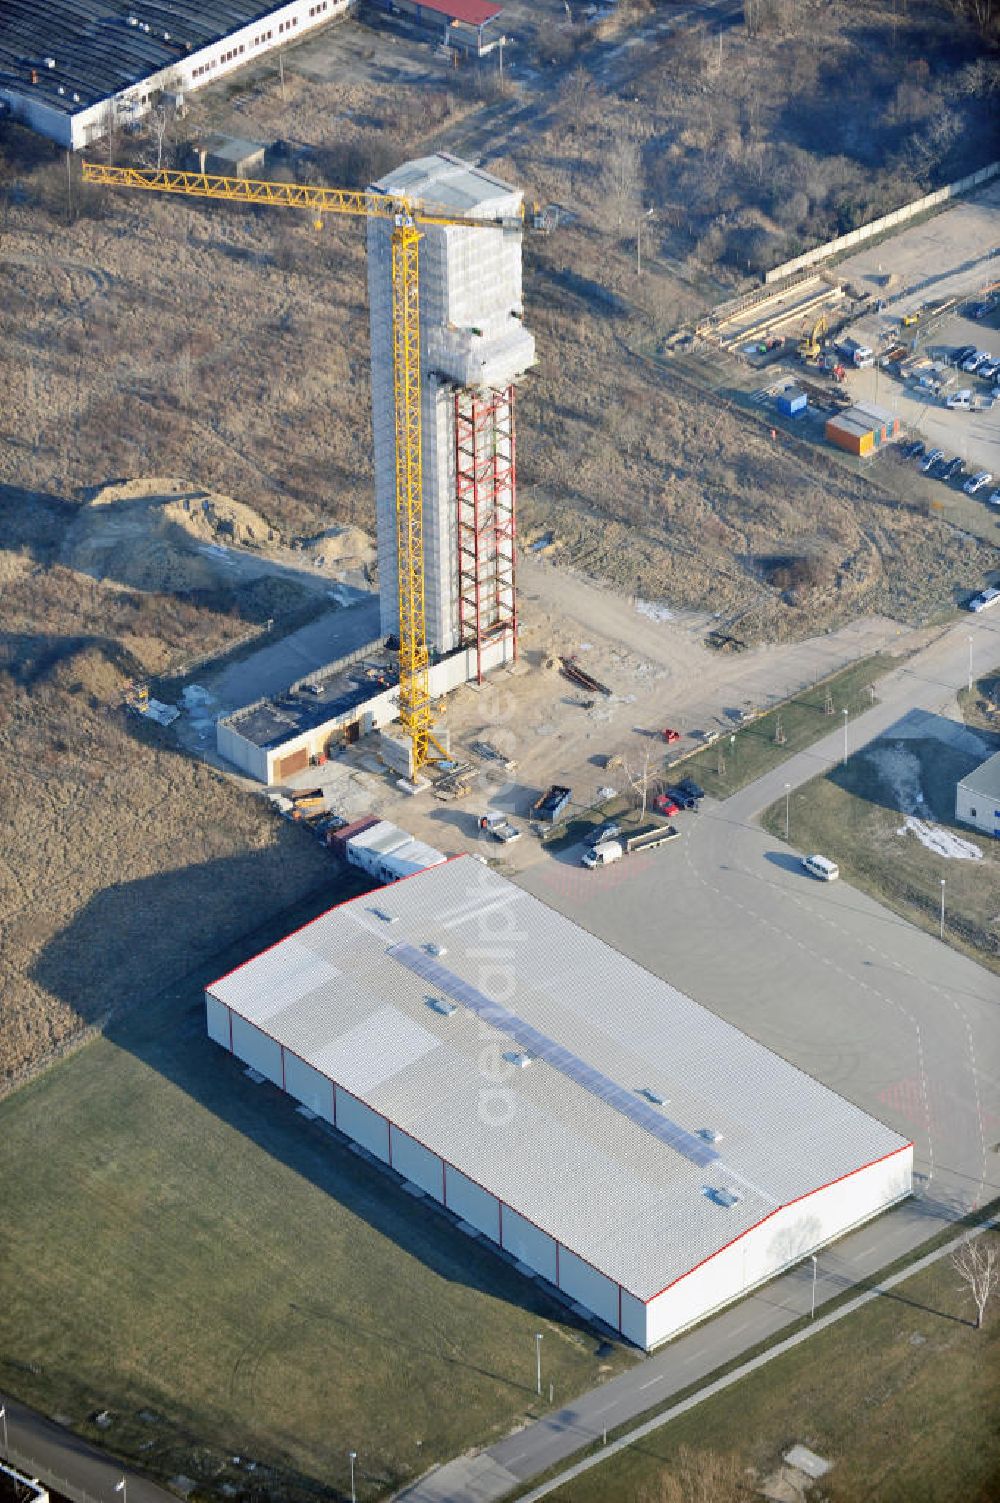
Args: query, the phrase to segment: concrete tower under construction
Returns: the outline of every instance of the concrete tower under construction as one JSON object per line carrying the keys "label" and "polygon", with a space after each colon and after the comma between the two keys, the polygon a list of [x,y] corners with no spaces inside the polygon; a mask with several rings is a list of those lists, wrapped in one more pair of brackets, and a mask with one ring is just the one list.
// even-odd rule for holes
{"label": "concrete tower under construction", "polygon": [[[515,386],[535,359],[534,338],[523,326],[521,234],[516,231],[455,225],[422,225],[419,274],[424,592],[427,645],[434,659],[466,649],[471,678],[514,657],[517,632]],[[372,219],[367,227],[377,532],[382,631],[396,635],[399,621],[391,258],[392,223]],[[512,220],[521,214],[522,194],[485,171],[443,153],[406,163],[381,179],[373,188],[467,218]]]}

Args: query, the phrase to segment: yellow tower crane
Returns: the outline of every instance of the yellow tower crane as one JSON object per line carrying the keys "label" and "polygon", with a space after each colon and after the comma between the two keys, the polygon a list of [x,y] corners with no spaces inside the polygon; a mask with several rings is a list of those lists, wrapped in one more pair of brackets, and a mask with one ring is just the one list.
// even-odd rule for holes
{"label": "yellow tower crane", "polygon": [[398,573],[400,722],[411,743],[415,774],[432,759],[432,751],[445,755],[433,737],[424,606],[423,518],[419,303],[419,224],[522,230],[523,218],[477,218],[462,216],[397,195],[282,182],[252,180],[165,169],[142,169],[83,162],[83,180],[98,185],[168,193],[246,204],[305,209],[319,215],[333,214],[389,221],[393,225],[391,247],[393,354],[395,409],[395,485]]}

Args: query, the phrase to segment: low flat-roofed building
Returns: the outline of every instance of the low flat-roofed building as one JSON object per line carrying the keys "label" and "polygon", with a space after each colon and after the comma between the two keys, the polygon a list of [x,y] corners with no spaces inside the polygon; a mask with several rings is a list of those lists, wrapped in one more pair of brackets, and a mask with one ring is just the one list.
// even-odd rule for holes
{"label": "low flat-roofed building", "polygon": [[870,455],[884,444],[899,436],[900,428],[899,418],[874,404],[862,401],[828,418],[825,427],[825,436],[828,441],[850,453],[863,457]]}
{"label": "low flat-roofed building", "polygon": [[956,821],[972,826],[994,837],[1000,837],[1000,753],[997,753],[965,776],[957,783],[956,800]]}
{"label": "low flat-roofed building", "polygon": [[504,45],[506,39],[501,35],[498,22],[503,8],[487,0],[371,0],[377,8],[414,18],[419,25],[437,34],[444,46],[479,56],[486,55],[498,46]]}
{"label": "low flat-roofed building", "polygon": [[81,149],[108,133],[110,116],[123,127],[136,126],[164,93],[177,99],[244,66],[265,54],[351,11],[355,0],[288,0],[282,5],[260,0],[4,0],[0,7],[0,99],[7,103],[14,118],[70,149]]}
{"label": "low flat-roofed building", "polygon": [[341,905],[206,989],[207,1032],[219,1043],[569,1299],[640,1347],[651,1349],[911,1193],[913,1144],[475,859],[466,855]]}

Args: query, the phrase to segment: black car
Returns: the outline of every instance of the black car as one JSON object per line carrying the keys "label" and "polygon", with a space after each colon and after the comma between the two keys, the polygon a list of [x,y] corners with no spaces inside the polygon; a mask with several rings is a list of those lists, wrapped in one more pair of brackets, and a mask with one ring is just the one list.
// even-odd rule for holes
{"label": "black car", "polygon": [[972,345],[967,345],[958,348],[954,353],[952,358],[955,365],[960,365],[967,359],[976,353],[976,346]]}
{"label": "black car", "polygon": [[670,799],[682,809],[687,810],[697,809],[698,800],[684,788],[678,785],[666,788],[665,793],[666,797]]}
{"label": "black car", "polygon": [[697,801],[702,799],[706,796],[704,791],[691,777],[685,777],[678,781],[677,787],[690,797]]}
{"label": "black car", "polygon": [[941,472],[942,478],[946,480],[951,480],[963,472],[964,466],[962,459],[956,456],[948,463],[943,466]]}
{"label": "black car", "polygon": [[921,441],[917,440],[907,445],[904,450],[904,456],[908,459],[914,459],[922,457],[925,452],[925,444]]}

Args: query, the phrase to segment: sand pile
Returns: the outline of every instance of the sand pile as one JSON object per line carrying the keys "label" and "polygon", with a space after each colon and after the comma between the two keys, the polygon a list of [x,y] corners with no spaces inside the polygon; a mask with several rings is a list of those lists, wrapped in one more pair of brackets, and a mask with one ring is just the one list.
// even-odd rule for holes
{"label": "sand pile", "polygon": [[350,571],[363,570],[375,560],[370,538],[357,527],[334,527],[308,540],[286,540],[263,516],[250,507],[223,494],[199,489],[180,479],[152,478],[110,484],[88,494],[65,538],[60,560],[76,570],[143,591],[185,593],[252,577],[256,560],[278,563],[299,571],[338,580]]}

